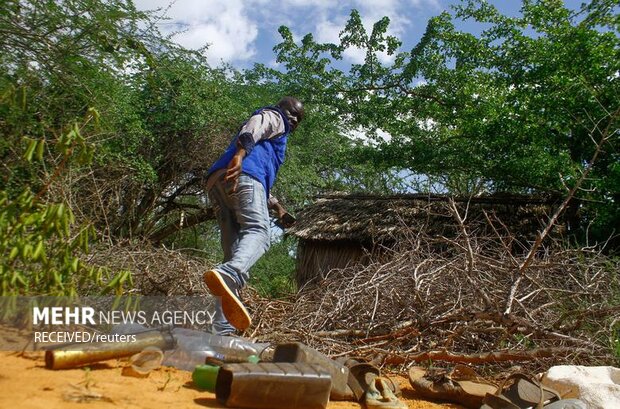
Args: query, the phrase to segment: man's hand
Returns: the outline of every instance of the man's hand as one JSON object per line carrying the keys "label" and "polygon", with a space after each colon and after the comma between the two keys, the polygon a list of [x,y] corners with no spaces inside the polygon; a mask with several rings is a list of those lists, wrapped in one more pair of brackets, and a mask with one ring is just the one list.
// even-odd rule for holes
{"label": "man's hand", "polygon": [[236,192],[238,184],[238,179],[242,172],[242,161],[246,154],[245,149],[239,147],[237,151],[229,163],[227,169],[225,177],[225,181],[229,182],[233,182],[232,192]]}
{"label": "man's hand", "polygon": [[279,221],[281,225],[282,228],[289,228],[293,226],[296,222],[296,218],[286,211],[284,214],[283,214],[279,217]]}
{"label": "man's hand", "polygon": [[272,210],[274,211],[277,218],[276,225],[283,229],[292,227],[296,223],[296,218],[289,213],[279,202],[277,202],[271,206]]}

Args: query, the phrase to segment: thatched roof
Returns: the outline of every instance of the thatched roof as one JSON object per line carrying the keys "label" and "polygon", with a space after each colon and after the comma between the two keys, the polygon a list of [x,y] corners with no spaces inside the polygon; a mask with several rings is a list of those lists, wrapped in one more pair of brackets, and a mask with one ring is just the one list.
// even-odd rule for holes
{"label": "thatched roof", "polygon": [[[387,196],[357,195],[337,195],[323,196],[297,214],[298,220],[296,225],[287,232],[302,239],[328,241],[342,240],[363,242],[376,241],[396,238],[406,230],[424,229],[427,234],[446,234],[446,230],[454,232],[455,220],[448,206],[449,196],[413,194]],[[485,220],[484,212],[502,221],[503,224],[520,232],[528,233],[535,232],[550,211],[553,200],[541,197],[496,195],[486,197],[454,198],[460,213],[464,215],[467,209],[468,223]]]}

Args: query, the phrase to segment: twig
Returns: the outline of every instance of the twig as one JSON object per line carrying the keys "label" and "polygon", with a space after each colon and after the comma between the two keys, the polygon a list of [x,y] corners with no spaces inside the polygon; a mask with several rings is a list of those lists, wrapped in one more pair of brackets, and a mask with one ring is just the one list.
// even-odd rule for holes
{"label": "twig", "polygon": [[492,352],[476,354],[467,354],[455,353],[445,350],[423,352],[416,354],[390,355],[386,357],[384,362],[388,364],[398,365],[412,362],[441,361],[454,362],[472,364],[480,364],[500,362],[519,361],[529,361],[544,358],[567,356],[575,356],[592,352],[586,349],[564,348],[542,348],[528,351],[513,350]]}
{"label": "twig", "polygon": [[554,227],[557,221],[575,195],[577,191],[586,179],[590,172],[593,168],[602,150],[603,145],[608,141],[611,136],[609,132],[612,125],[620,114],[620,107],[611,116],[610,120],[601,135],[600,139],[596,145],[595,151],[591,159],[587,164],[581,176],[574,184],[561,204],[550,219],[541,233],[540,231],[534,243],[530,248],[525,259],[519,266],[516,278],[510,290],[504,312],[506,314],[510,314],[517,290],[523,278],[525,270],[529,267],[533,260],[536,253],[540,247],[543,241]]}

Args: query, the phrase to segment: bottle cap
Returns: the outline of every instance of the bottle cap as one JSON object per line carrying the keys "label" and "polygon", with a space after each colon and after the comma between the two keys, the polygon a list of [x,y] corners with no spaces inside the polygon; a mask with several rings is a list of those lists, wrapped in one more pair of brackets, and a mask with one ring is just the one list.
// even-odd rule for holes
{"label": "bottle cap", "polygon": [[192,374],[192,378],[194,385],[200,389],[210,392],[214,393],[217,378],[220,367],[211,365],[197,365]]}
{"label": "bottle cap", "polygon": [[260,362],[260,358],[256,355],[249,355],[247,359],[248,362],[251,363],[258,363]]}

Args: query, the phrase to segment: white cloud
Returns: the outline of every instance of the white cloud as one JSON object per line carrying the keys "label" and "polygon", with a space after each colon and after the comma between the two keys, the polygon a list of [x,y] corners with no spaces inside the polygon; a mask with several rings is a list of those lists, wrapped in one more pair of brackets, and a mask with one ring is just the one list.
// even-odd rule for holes
{"label": "white cloud", "polygon": [[[378,146],[382,143],[384,143],[392,141],[392,135],[380,128],[375,129],[374,132],[370,132],[362,127],[358,127],[349,131],[345,135],[349,138],[354,141],[358,141],[365,146]],[[373,136],[369,136],[370,133]]]}
{"label": "white cloud", "polygon": [[247,9],[250,3],[239,0],[217,1],[185,0],[179,0],[172,2],[168,0],[136,0],[136,8],[143,10],[161,8],[167,20],[160,20],[159,27],[164,34],[179,32],[172,38],[185,48],[196,49],[208,45],[205,55],[211,62],[216,64],[223,60],[228,62],[248,60],[256,54],[254,43],[258,34],[258,24],[248,16]]}
{"label": "white cloud", "polygon": [[409,4],[410,2],[414,7],[421,8],[430,8],[436,11],[442,9],[442,7],[439,0],[409,0]]}
{"label": "white cloud", "polygon": [[[158,25],[163,34],[178,33],[172,38],[184,47],[195,49],[210,45],[205,53],[211,64],[217,64],[222,60],[228,62],[248,62],[261,59],[257,58],[258,52],[266,52],[271,48],[257,42],[260,34],[268,38],[270,34],[277,40],[276,28],[281,25],[287,25],[294,34],[296,42],[308,32],[313,33],[317,41],[339,43],[339,33],[344,27],[352,9],[359,10],[365,28],[370,33],[373,24],[384,16],[388,16],[391,20],[387,33],[403,39],[412,24],[411,17],[418,10],[440,10],[439,0],[346,0],[339,2],[331,0],[282,0],[276,5],[270,0],[134,0],[137,8],[143,10],[162,9],[169,20],[161,20]],[[358,49],[349,49],[344,55],[346,62],[361,63],[365,56],[363,51]],[[379,57],[382,63],[391,63],[394,57],[383,53]]]}
{"label": "white cloud", "polygon": [[322,18],[316,25],[314,30],[316,41],[324,43],[339,43],[339,33],[343,28],[345,23],[345,19],[341,18],[337,20],[330,20],[326,18]]}
{"label": "white cloud", "polygon": [[276,61],[278,60],[275,59],[271,59],[266,65],[269,67],[274,68],[278,68],[282,66],[282,64]]}
{"label": "white cloud", "polygon": [[348,47],[343,54],[345,58],[349,61],[354,64],[363,64],[366,56],[366,51],[362,49],[355,47]]}
{"label": "white cloud", "polygon": [[385,131],[381,129],[377,129],[377,135],[379,140],[383,142],[390,142],[392,139],[392,135]]}
{"label": "white cloud", "polygon": [[[283,0],[278,3],[278,7],[285,9],[288,7],[296,7],[315,8],[319,8],[326,9],[332,7],[338,3],[331,0]],[[265,5],[273,7],[274,3],[273,0],[255,0],[255,4],[256,3],[260,5]]]}

